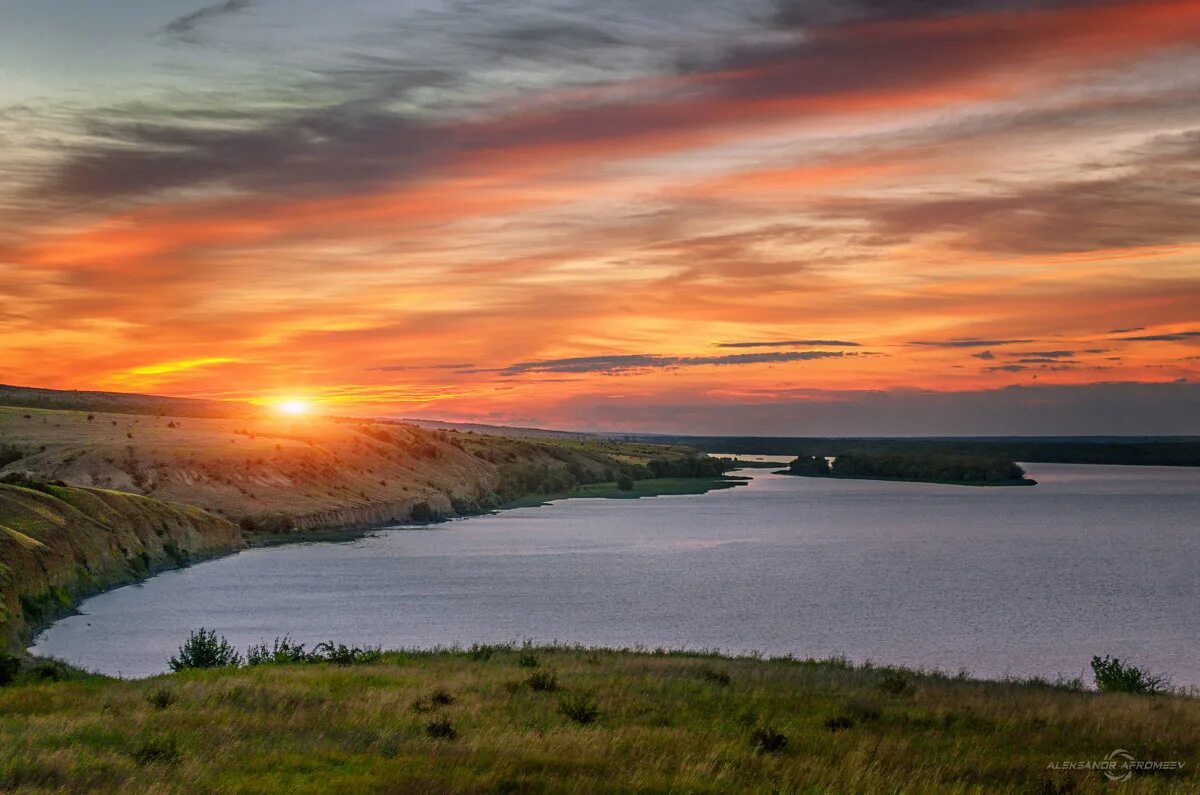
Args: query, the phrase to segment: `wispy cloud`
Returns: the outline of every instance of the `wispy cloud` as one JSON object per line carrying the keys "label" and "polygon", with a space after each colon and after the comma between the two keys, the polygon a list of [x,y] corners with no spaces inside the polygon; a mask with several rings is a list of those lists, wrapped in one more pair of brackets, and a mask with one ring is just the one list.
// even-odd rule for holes
{"label": "wispy cloud", "polygon": [[991,339],[958,338],[949,340],[933,341],[910,341],[910,345],[945,348],[996,347],[1001,346],[1032,343],[1033,339]]}
{"label": "wispy cloud", "polygon": [[851,341],[824,339],[803,339],[799,340],[786,340],[773,342],[769,341],[727,342],[715,344],[719,348],[743,349],[752,348],[806,347],[861,347],[860,343]]}
{"label": "wispy cloud", "polygon": [[1135,342],[1170,341],[1183,341],[1200,338],[1200,331],[1184,331],[1150,335],[1124,337],[1116,338],[1124,341]]}
{"label": "wispy cloud", "polygon": [[162,28],[162,33],[178,40],[195,43],[197,28],[210,20],[244,11],[250,8],[255,4],[256,0],[227,0],[202,7],[194,11],[174,19]]}
{"label": "wispy cloud", "polygon": [[416,365],[391,365],[368,368],[368,372],[399,372],[422,371],[451,370],[469,370],[476,366],[472,363],[444,363],[442,364]]}
{"label": "wispy cloud", "polygon": [[686,367],[768,364],[842,358],[854,354],[826,351],[739,354],[705,357],[688,357],[639,354],[581,357],[523,362],[511,365],[501,370],[504,375],[515,375],[538,372],[582,373],[598,373],[617,374],[641,370]]}

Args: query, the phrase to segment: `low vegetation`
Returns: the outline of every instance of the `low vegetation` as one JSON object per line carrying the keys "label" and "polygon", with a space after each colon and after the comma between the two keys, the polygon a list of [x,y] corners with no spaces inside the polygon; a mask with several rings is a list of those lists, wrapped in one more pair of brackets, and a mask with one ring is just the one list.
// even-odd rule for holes
{"label": "low vegetation", "polygon": [[1161,675],[1156,675],[1116,658],[1096,656],[1090,661],[1098,689],[1107,692],[1118,692],[1157,695],[1170,688],[1168,677]]}
{"label": "low vegetation", "polygon": [[[1178,695],[1082,691],[1077,683],[985,682],[954,676],[826,661],[718,657],[712,654],[494,645],[462,650],[379,652],[342,665],[326,648],[317,659],[286,638],[243,657],[243,666],[199,667],[136,682],[89,677],[51,683],[23,673],[0,693],[0,792],[192,791],[199,781],[209,791],[268,792],[734,792],[1105,793],[1115,787],[1097,769],[1072,769],[1060,763],[1098,761],[1120,748],[1138,760],[1184,761],[1182,768],[1134,772],[1121,793],[1191,793],[1200,789],[1200,701]],[[187,639],[192,651],[220,649],[222,638],[206,630]]]}

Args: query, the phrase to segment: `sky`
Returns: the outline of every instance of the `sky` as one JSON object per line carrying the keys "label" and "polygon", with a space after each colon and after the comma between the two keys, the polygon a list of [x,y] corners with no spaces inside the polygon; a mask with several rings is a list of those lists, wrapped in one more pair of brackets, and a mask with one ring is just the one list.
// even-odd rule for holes
{"label": "sky", "polygon": [[268,402],[307,399],[325,411],[593,430],[774,435],[1200,434],[1200,1],[860,0],[605,0],[217,0],[0,0],[0,383]]}

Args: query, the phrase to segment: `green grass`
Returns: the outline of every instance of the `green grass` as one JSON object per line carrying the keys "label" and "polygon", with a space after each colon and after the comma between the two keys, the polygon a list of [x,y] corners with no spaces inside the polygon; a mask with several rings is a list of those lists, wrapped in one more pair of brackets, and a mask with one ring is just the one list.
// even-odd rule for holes
{"label": "green grass", "polygon": [[[1200,780],[1195,767],[1200,746],[1200,702],[1191,698],[1079,692],[1033,683],[998,683],[825,662],[720,658],[703,654],[618,652],[562,648],[492,647],[487,655],[462,651],[387,653],[379,663],[351,666],[316,664],[186,672],[139,681],[91,680],[0,688],[0,791],[135,792],[735,792],[1090,793],[1197,792]],[[1053,761],[1101,759],[1118,747],[1141,759],[1184,761],[1184,770],[1170,774],[1136,773],[1127,785],[1111,785],[1096,771],[1048,770]],[[557,679],[553,689],[532,689],[520,656],[532,653]]]}
{"label": "green grass", "polygon": [[615,481],[585,485],[573,491],[550,495],[530,495],[503,505],[502,509],[540,506],[555,500],[578,498],[635,499],[644,497],[690,495],[702,494],[710,491],[732,488],[745,484],[746,478],[725,476],[714,478],[660,478],[635,481],[633,490],[620,490]]}

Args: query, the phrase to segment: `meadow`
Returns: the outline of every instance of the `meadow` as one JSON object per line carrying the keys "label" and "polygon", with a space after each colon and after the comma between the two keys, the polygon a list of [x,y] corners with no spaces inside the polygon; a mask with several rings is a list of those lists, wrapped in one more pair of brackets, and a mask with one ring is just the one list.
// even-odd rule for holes
{"label": "meadow", "polygon": [[0,790],[16,792],[588,792],[729,792],[1097,793],[1119,791],[1099,770],[1063,769],[1063,763],[1099,761],[1118,748],[1141,760],[1183,760],[1183,769],[1133,773],[1119,792],[1194,793],[1200,785],[1193,763],[1200,748],[1200,700],[1179,696],[1086,692],[1078,682],[995,682],[830,661],[726,658],[711,654],[510,646],[360,655],[365,662],[275,664],[181,672],[133,682],[50,672],[39,676],[68,680],[42,683],[36,673],[0,691]]}

